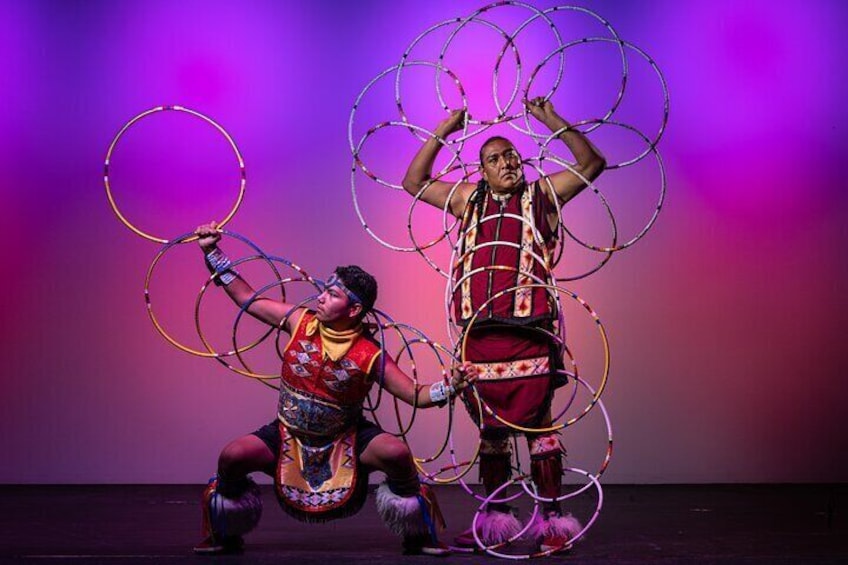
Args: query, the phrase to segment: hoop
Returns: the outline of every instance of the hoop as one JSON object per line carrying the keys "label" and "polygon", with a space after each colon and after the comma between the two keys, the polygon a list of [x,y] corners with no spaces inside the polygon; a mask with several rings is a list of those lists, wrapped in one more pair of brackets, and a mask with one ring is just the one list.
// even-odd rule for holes
{"label": "hoop", "polygon": [[[166,252],[176,245],[194,241],[198,238],[193,232],[188,232],[166,243],[158,252],[149,266],[145,277],[144,288],[144,298],[148,316],[157,332],[168,342],[182,351],[201,357],[225,357],[233,355],[236,351],[231,351],[223,353],[213,352],[208,349],[204,351],[194,349],[179,342],[169,334],[159,322],[154,312],[150,289],[150,284],[157,265]],[[248,239],[236,233],[223,230],[220,234],[231,236],[245,243],[254,249],[258,255],[266,260],[278,278],[280,275],[273,263],[261,249]],[[251,349],[260,343],[264,338],[264,336],[254,343],[246,346],[245,351]],[[208,279],[206,284],[217,278],[217,273]],[[200,306],[196,302],[196,307]]]}
{"label": "hoop", "polygon": [[[107,198],[112,209],[118,218],[125,226],[138,235],[148,240],[164,244],[174,241],[146,233],[135,226],[120,212],[113,196],[109,177],[112,155],[117,143],[130,127],[143,118],[162,111],[174,111],[183,112],[201,119],[212,126],[222,134],[233,149],[239,165],[240,182],[238,195],[232,208],[224,218],[218,223],[219,227],[225,226],[232,218],[240,206],[244,196],[246,181],[246,172],[243,158],[232,137],[216,122],[202,113],[177,105],[166,105],[152,108],[139,114],[134,117],[122,127],[113,139],[108,148],[105,160],[104,171],[104,182]],[[182,241],[187,242],[196,240],[197,236],[193,235]]]}
{"label": "hoop", "polygon": [[[533,283],[524,285],[507,288],[495,294],[483,303],[475,312],[464,329],[460,343],[460,353],[459,357],[462,362],[467,362],[466,352],[467,340],[473,326],[479,316],[491,302],[510,292],[514,292],[520,288],[543,288],[550,292],[563,293],[578,302],[590,315],[598,328],[604,349],[604,366],[599,386],[588,405],[576,416],[560,424],[536,428],[532,428],[510,422],[495,413],[481,397],[480,401],[487,414],[505,426],[513,430],[525,433],[548,433],[562,429],[575,423],[584,417],[599,400],[606,385],[609,373],[610,359],[610,353],[608,339],[603,325],[595,312],[584,300],[574,293],[564,288],[554,285]],[[475,394],[480,395],[474,390]]]}

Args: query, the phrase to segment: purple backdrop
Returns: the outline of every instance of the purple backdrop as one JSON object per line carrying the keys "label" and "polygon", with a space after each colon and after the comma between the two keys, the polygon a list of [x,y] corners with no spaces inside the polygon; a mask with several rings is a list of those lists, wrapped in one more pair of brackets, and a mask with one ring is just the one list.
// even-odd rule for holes
{"label": "purple backdrop", "polygon": [[[321,277],[338,264],[360,263],[382,282],[379,306],[444,343],[443,280],[416,255],[394,253],[378,245],[362,228],[352,208],[347,123],[354,100],[370,79],[397,62],[405,47],[425,28],[480,6],[466,0],[428,2],[0,2],[0,103],[3,259],[0,334],[5,351],[0,402],[0,483],[201,483],[212,471],[221,445],[274,417],[274,391],[170,346],[152,329],[142,295],[146,271],[158,248],[123,227],[109,208],[101,180],[106,149],[121,125],[139,112],[161,104],[179,104],[212,116],[233,136],[245,158],[248,178],[245,200],[229,227]],[[616,449],[607,482],[791,482],[848,480],[848,440],[838,412],[846,406],[844,328],[848,316],[847,197],[840,172],[846,152],[846,76],[840,53],[848,10],[841,2],[664,2],[586,2],[660,65],[671,92],[671,121],[660,146],[669,186],[663,212],[652,232],[595,275],[572,285],[601,315],[612,344],[612,369],[604,400],[611,415]],[[140,122],[118,143],[112,165],[116,200],[139,227],[172,237],[227,212],[238,191],[238,168],[228,143],[204,122],[183,114],[162,113]],[[575,48],[556,108],[570,120],[597,117],[614,99],[621,76],[614,48],[600,44]],[[169,332],[197,348],[192,310],[205,273],[196,248],[187,245],[168,253],[151,287],[155,312]],[[601,176],[624,233],[633,235],[649,217],[658,197],[657,169],[647,165]],[[621,119],[652,133],[661,119],[661,91],[650,67],[636,57]],[[484,28],[458,41],[444,59],[462,70],[469,95],[491,92],[491,56],[480,48],[497,37]],[[363,207],[376,228],[403,241],[409,201],[360,177]],[[405,131],[379,131],[362,151],[379,174],[398,179],[417,142]],[[602,418],[594,414],[564,434],[572,464],[592,469],[605,449]],[[410,116],[429,127],[440,114],[432,95],[432,69],[411,71],[404,90]],[[363,103],[355,135],[396,114],[390,85]],[[588,192],[568,211],[587,237],[604,237],[604,215]],[[226,345],[233,309],[212,295],[202,313],[216,342]],[[625,133],[599,133],[593,138],[609,156],[622,159],[635,144]],[[424,431],[443,428],[444,412],[420,414],[412,447],[431,448]],[[527,40],[525,66],[551,46],[541,31]],[[424,235],[438,233],[440,216],[423,210],[416,223]],[[461,449],[471,449],[474,432],[463,414],[458,425]],[[257,365],[274,372],[271,351],[255,356]],[[505,56],[503,79],[512,76],[515,64]],[[445,85],[447,103],[457,105],[457,94]],[[597,357],[590,328],[585,350]],[[574,267],[588,259],[575,252]]]}

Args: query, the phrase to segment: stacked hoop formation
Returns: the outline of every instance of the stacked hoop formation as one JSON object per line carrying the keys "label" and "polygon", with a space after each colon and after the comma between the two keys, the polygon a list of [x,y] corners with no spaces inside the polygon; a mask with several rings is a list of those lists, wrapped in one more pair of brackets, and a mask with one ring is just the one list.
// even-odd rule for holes
{"label": "stacked hoop formation", "polygon": [[[565,469],[583,483],[557,500],[572,499],[593,488],[598,496],[594,511],[568,546],[584,535],[598,517],[604,496],[598,480],[608,466],[612,449],[612,433],[608,415],[601,400],[609,370],[609,346],[603,324],[588,303],[559,283],[585,278],[603,268],[614,254],[630,247],[652,228],[663,205],[666,187],[664,167],[657,146],[664,133],[668,117],[669,98],[665,80],[657,64],[643,50],[620,37],[608,20],[591,11],[577,6],[558,6],[542,10],[522,2],[507,0],[487,5],[464,17],[458,17],[435,24],[418,35],[400,57],[398,63],[375,76],[358,95],[349,118],[348,135],[352,155],[351,186],[354,208],[365,231],[384,247],[397,252],[419,254],[431,268],[447,279],[445,294],[445,315],[452,348],[450,352],[439,346],[439,355],[465,361],[465,343],[480,314],[495,299],[523,288],[543,288],[559,307],[558,322],[548,336],[560,346],[565,368],[559,376],[573,382],[570,394],[548,428],[531,429],[506,421],[475,394],[477,416],[488,414],[517,433],[558,431],[573,425],[597,407],[603,415],[608,441],[604,458],[593,472],[571,467]],[[557,89],[568,80],[566,60],[571,49],[577,46],[607,45],[617,50],[622,70],[620,84],[611,107],[600,116],[582,117],[571,125],[588,136],[602,128],[624,131],[637,137],[645,147],[621,162],[608,162],[606,170],[622,170],[644,161],[655,162],[658,173],[658,197],[646,222],[630,236],[621,235],[607,198],[599,187],[585,179],[589,192],[600,204],[610,225],[609,241],[597,244],[577,236],[559,215],[557,246],[550,257],[533,256],[533,262],[544,267],[545,279],[533,275],[533,267],[518,272],[528,283],[510,288],[491,297],[473,315],[469,323],[458,324],[453,303],[458,288],[474,271],[458,279],[454,274],[468,254],[484,246],[518,246],[511,242],[488,242],[462,252],[458,220],[448,207],[461,182],[473,182],[480,166],[476,152],[495,127],[510,127],[512,134],[538,148],[538,154],[521,160],[544,180],[548,165],[552,172],[567,169],[582,179],[572,163],[554,153],[550,146],[564,130],[547,133],[537,132],[521,101],[537,97],[533,81],[554,67],[552,86],[543,98],[556,101]],[[381,191],[404,191],[399,179],[383,178],[374,173],[379,167],[364,156],[364,146],[377,133],[392,128],[408,133],[417,144],[434,138],[449,161],[431,178],[454,184],[441,216],[441,229],[436,237],[426,238],[417,235],[412,216],[429,186],[425,186],[413,197],[406,215],[407,244],[392,243],[386,234],[379,234],[366,217],[359,175],[363,175]],[[533,498],[533,519],[541,503],[551,501],[536,495],[536,489],[516,458],[516,477],[487,497],[476,495],[463,479],[479,457],[480,443],[471,458],[456,457],[453,436],[449,430],[441,447],[434,455],[416,459],[421,472],[433,483],[457,482],[480,503],[471,529],[477,537],[476,522],[489,503],[507,502],[525,494]],[[485,46],[474,44],[477,50],[487,49],[495,58],[491,88],[495,114],[481,117],[473,115],[481,102],[469,96],[461,75],[449,66],[447,54],[460,35],[478,26],[493,32],[498,39]],[[462,129],[447,140],[438,136],[425,125],[413,123],[400,92],[407,70],[423,67],[434,71],[435,111],[446,115],[456,108],[466,111]],[[661,118],[657,130],[646,133],[618,119],[617,114],[631,86],[628,69],[634,56],[650,69],[649,75],[655,76],[662,94]],[[533,23],[549,31],[556,47],[523,74],[518,45]],[[394,98],[378,98],[383,107],[394,106],[397,116],[363,128],[358,122],[365,102],[385,81],[394,81]],[[603,355],[602,368],[590,379],[578,374],[572,343],[582,342],[582,338],[599,340]],[[566,40],[554,21],[555,14],[589,18],[604,34]],[[586,317],[598,334],[566,340],[562,305],[567,301]],[[582,272],[565,273],[560,265],[566,240],[600,257]],[[502,549],[520,537],[522,532],[504,544],[488,547],[477,538],[479,549],[498,557],[521,559],[543,556],[563,548],[537,553],[504,553]],[[515,83],[501,91],[502,70],[507,59],[515,64]],[[522,14],[509,30],[495,20],[504,10]],[[450,251],[450,262],[441,266],[431,252],[440,244]],[[461,105],[451,108],[442,89],[443,82],[451,84]],[[372,155],[385,155],[392,159],[411,159],[412,155],[398,156],[397,147],[382,147]],[[448,452],[450,463],[429,471],[428,466]],[[515,217],[532,230],[536,241],[543,241],[539,229],[523,218]],[[522,485],[517,495],[501,496],[510,484]],[[438,47],[420,56],[425,40],[434,41]],[[578,388],[589,400],[576,402]],[[542,181],[543,190],[553,192],[553,186]],[[477,269],[518,269],[496,266]],[[478,142],[474,147],[467,142],[475,137]],[[494,218],[481,216],[480,223]],[[358,137],[354,130],[366,132]],[[433,39],[446,36],[443,42]]]}
{"label": "stacked hoop formation", "polygon": [[[270,339],[274,339],[274,346],[281,363],[283,344],[280,335],[290,316],[297,308],[308,307],[322,290],[321,284],[298,265],[284,258],[269,254],[243,235],[227,230],[222,230],[222,236],[242,243],[251,250],[251,254],[232,260],[232,266],[236,268],[245,263],[259,261],[269,268],[269,281],[259,287],[234,317],[232,327],[232,347],[224,351],[216,350],[204,334],[201,321],[201,305],[209,287],[219,276],[216,272],[203,281],[194,306],[194,323],[202,348],[193,347],[181,341],[165,328],[158,315],[151,290],[151,284],[165,255],[179,245],[196,241],[197,237],[192,231],[173,237],[163,234],[152,234],[141,230],[122,213],[113,195],[110,172],[116,147],[132,126],[144,118],[162,112],[176,112],[202,120],[224,136],[234,151],[239,169],[240,182],[234,206],[218,224],[222,227],[233,218],[243,199],[246,183],[244,160],[231,136],[216,122],[203,114],[181,106],[171,105],[152,108],[135,116],[121,128],[109,146],[105,160],[104,183],[109,203],[119,221],[134,233],[147,240],[162,244],[149,266],[145,277],[144,296],[148,315],[156,331],[170,344],[182,351],[200,357],[213,359],[238,375],[254,379],[274,389],[280,388],[275,382],[280,377],[279,373],[260,373],[251,368],[244,354]],[[380,359],[385,360],[389,354],[399,362],[403,360],[411,366],[411,376],[418,387],[420,348],[431,355],[443,382],[449,382],[453,360],[449,350],[428,338],[419,330],[409,325],[398,322],[382,311],[372,310],[366,321],[382,349]],[[296,304],[276,328],[270,328],[260,336],[247,343],[239,343],[239,326],[252,302],[272,293],[275,298],[287,302],[287,292],[295,285],[306,285],[308,297]],[[418,406],[414,406],[407,421],[395,410],[399,436],[404,437],[415,421]],[[382,403],[382,387],[377,387],[375,394],[367,399],[368,407],[377,421],[376,411]],[[397,344],[396,351],[388,351],[388,343]]]}
{"label": "stacked hoop formation", "polygon": [[[195,348],[180,341],[167,330],[157,316],[151,291],[151,285],[161,261],[168,252],[179,245],[196,241],[197,237],[192,231],[175,237],[148,233],[140,229],[121,212],[113,194],[110,173],[115,150],[123,136],[142,119],[163,112],[177,112],[202,120],[223,136],[232,148],[238,164],[240,181],[234,205],[217,224],[223,228],[235,215],[243,200],[246,184],[246,172],[243,158],[233,138],[213,119],[199,112],[178,105],[156,106],[140,113],[128,121],[118,132],[108,147],[104,170],[104,183],[109,204],[120,222],[134,233],[150,241],[163,244],[152,260],[145,277],[144,296],[148,315],[155,329],[166,341],[180,350],[196,356],[214,359],[237,374],[257,380],[273,388],[279,388],[273,382],[281,377],[278,373],[269,374],[254,372],[243,355],[268,339],[275,339],[275,348],[282,363],[282,346],[279,334],[295,309],[308,306],[322,290],[321,284],[298,265],[284,258],[266,253],[247,237],[222,228],[222,235],[240,242],[248,247],[254,253],[232,260],[233,268],[255,260],[267,264],[272,275],[270,281],[260,286],[234,317],[232,331],[232,347],[225,351],[216,351],[204,334],[201,322],[201,305],[209,287],[219,277],[218,273],[213,273],[202,284],[194,305],[195,328],[203,348]],[[417,381],[418,373],[415,357],[415,346],[424,346],[433,354],[445,383],[450,379],[450,354],[446,348],[430,340],[419,330],[409,325],[396,322],[386,313],[375,309],[366,320],[386,354],[392,354],[384,349],[390,336],[397,337],[400,349],[393,358],[408,357],[412,367],[412,377]],[[239,325],[253,301],[272,293],[285,303],[287,290],[296,284],[305,284],[309,296],[295,305],[277,329],[271,328],[258,338],[246,344],[239,344]],[[381,397],[379,391],[374,399],[369,398],[369,410],[374,410],[379,406]],[[415,408],[409,423],[401,425],[401,436],[411,427],[415,414]]]}

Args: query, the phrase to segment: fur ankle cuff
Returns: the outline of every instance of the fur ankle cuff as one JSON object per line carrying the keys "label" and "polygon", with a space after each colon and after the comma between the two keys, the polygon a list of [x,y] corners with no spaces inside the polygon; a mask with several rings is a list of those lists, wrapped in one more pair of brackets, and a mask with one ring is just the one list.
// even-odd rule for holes
{"label": "fur ankle cuff", "polygon": [[538,513],[526,534],[527,538],[538,542],[547,537],[556,537],[565,538],[569,540],[573,539],[582,529],[581,523],[569,513],[564,515],[545,515],[542,513]]}

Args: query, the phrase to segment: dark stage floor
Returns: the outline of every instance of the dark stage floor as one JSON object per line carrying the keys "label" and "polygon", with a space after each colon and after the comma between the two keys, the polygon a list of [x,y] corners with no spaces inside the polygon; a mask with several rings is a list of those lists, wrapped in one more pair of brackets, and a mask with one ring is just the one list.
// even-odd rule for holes
{"label": "dark stage floor", "polygon": [[[247,537],[247,551],[240,556],[202,557],[190,553],[199,531],[199,495],[203,486],[1,486],[0,562],[55,563],[228,563],[301,564],[335,563],[339,565],[437,562],[447,564],[506,563],[491,556],[460,554],[441,559],[421,556],[402,557],[398,540],[383,527],[375,512],[372,495],[360,515],[324,525],[301,524],[286,516],[276,504],[270,487],[264,487],[265,509],[259,528]],[[582,541],[568,555],[545,558],[543,562],[599,563],[848,563],[848,485],[767,485],[629,486],[605,485],[604,503],[600,518]],[[447,541],[469,523],[477,504],[458,488],[451,486],[437,489],[448,526]],[[586,495],[585,506],[574,508],[576,516],[589,517],[596,502]]]}

